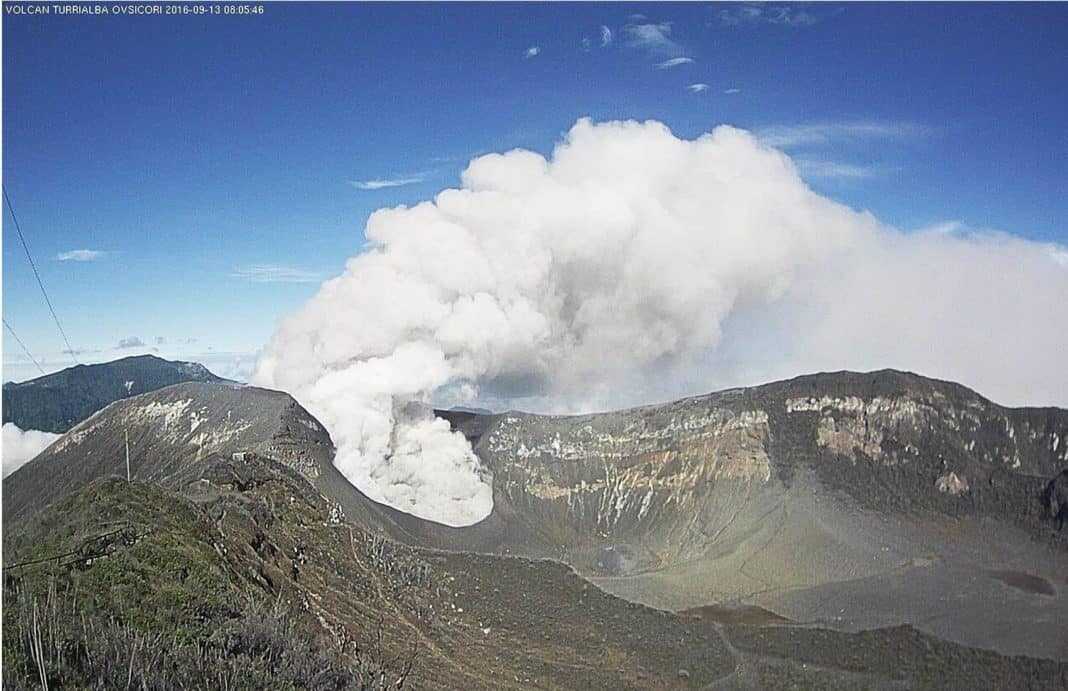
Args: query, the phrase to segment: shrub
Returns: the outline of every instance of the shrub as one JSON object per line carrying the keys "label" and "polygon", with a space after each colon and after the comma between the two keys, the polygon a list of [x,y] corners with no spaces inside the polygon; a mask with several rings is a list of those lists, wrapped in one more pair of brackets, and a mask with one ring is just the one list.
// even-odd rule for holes
{"label": "shrub", "polygon": [[4,616],[4,689],[57,688],[154,690],[159,689],[403,689],[410,676],[416,653],[414,649],[402,656],[388,657],[381,646],[381,626],[366,645],[323,646],[317,637],[299,627],[294,617],[279,603],[248,602],[238,616],[222,623],[212,634],[188,642],[168,631],[145,632],[116,616],[79,611],[76,594],[61,588],[53,577],[44,594],[31,594],[26,587],[10,586]]}

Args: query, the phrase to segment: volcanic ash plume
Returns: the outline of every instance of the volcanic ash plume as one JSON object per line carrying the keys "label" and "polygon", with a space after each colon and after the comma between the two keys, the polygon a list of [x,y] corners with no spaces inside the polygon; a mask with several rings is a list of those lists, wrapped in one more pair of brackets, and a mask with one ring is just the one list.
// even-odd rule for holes
{"label": "volcanic ash plume", "polygon": [[[973,248],[1010,243],[1044,271],[1045,290],[1068,290],[1064,271],[1042,247],[1018,240],[944,237],[915,240],[809,190],[786,155],[761,145],[745,131],[723,126],[693,141],[679,140],[661,123],[578,121],[549,159],[523,149],[476,158],[462,174],[462,188],[442,191],[432,202],[374,212],[365,229],[370,248],[349,260],[343,275],[326,282],[306,306],[284,319],[259,360],[253,383],[289,391],[327,426],[337,447],[336,465],[351,482],[370,497],[422,517],[451,525],[471,525],[493,508],[489,480],[467,442],[429,412],[430,402],[541,400],[557,410],[648,400],[650,393],[640,382],[660,381],[659,395],[707,390],[743,374],[749,378],[824,362],[803,347],[805,343],[833,349],[837,370],[868,359],[885,341],[865,335],[852,353],[852,332],[877,335],[883,321],[905,331],[904,362],[884,362],[879,366],[927,366],[923,347],[935,334],[909,339],[910,330],[934,327],[953,295],[924,293],[929,267],[917,258],[930,246],[943,253],[940,281],[958,288]],[[774,367],[739,366],[715,358],[726,347],[733,355],[759,350]],[[826,317],[841,301],[848,316],[870,323],[841,323]],[[984,307],[959,300],[966,308],[954,321],[985,315]],[[915,325],[906,316],[912,300],[928,305]],[[871,316],[851,294],[877,295]],[[866,266],[877,284],[845,266]],[[1043,358],[1049,334],[1041,331],[1037,348]],[[981,255],[996,264],[997,251]]]}

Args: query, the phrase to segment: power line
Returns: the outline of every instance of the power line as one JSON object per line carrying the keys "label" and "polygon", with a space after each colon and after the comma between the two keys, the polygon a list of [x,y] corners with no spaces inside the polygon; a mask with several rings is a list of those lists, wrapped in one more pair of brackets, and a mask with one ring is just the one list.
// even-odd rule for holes
{"label": "power line", "polygon": [[13,329],[6,321],[6,319],[3,319],[3,324],[22,348],[25,353],[41,373],[43,376],[45,372]]}
{"label": "power line", "polygon": [[2,185],[3,196],[14,223],[18,235],[43,296],[63,339],[67,346],[70,355],[75,364],[80,364],[74,353],[75,352],[68,339],[49,298],[30,252],[6,190],[6,185]]}

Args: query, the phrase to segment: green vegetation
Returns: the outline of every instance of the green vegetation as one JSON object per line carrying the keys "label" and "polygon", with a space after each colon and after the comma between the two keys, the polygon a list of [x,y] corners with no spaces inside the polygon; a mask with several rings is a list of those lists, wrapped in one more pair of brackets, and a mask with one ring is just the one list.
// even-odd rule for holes
{"label": "green vegetation", "polygon": [[236,572],[220,553],[224,548],[210,517],[192,503],[160,488],[110,479],[98,481],[47,510],[35,525],[10,539],[4,585],[3,688],[165,689],[305,688],[324,689],[396,689],[405,686],[415,655],[391,657],[383,650],[380,632],[365,646],[342,645],[324,633],[308,614]]}
{"label": "green vegetation", "polygon": [[387,660],[376,645],[347,658],[342,650],[324,646],[298,627],[295,618],[280,605],[250,601],[213,631],[191,638],[173,628],[148,626],[143,617],[136,626],[133,619],[99,613],[77,615],[77,592],[59,590],[54,579],[43,597],[21,588],[5,594],[4,688],[159,689],[400,689],[405,685],[413,660]]}

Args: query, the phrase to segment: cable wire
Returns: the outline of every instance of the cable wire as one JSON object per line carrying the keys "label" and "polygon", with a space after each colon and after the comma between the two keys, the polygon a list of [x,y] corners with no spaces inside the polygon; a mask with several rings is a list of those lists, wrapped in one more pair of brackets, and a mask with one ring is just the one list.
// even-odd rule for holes
{"label": "cable wire", "polygon": [[14,223],[17,232],[25,252],[43,296],[63,339],[67,346],[69,354],[76,365],[80,363],[76,357],[75,352],[65,332],[62,327],[44,286],[25,239],[6,190],[6,185],[2,185],[3,196]]}
{"label": "cable wire", "polygon": [[41,373],[42,375],[46,374],[44,370],[30,352],[26,346],[5,319],[3,319],[3,324],[22,348],[25,353]]}

